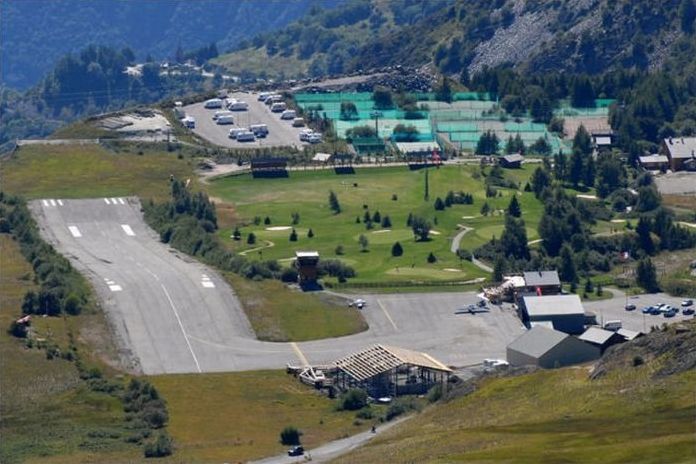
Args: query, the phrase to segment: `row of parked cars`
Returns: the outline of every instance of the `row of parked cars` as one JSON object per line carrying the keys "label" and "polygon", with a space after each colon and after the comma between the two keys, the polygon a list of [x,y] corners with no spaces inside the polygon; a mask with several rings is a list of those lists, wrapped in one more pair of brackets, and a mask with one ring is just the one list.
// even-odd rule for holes
{"label": "row of parked cars", "polygon": [[[662,315],[665,317],[675,317],[680,311],[680,307],[675,307],[665,303],[661,303],[656,305],[646,306],[641,309],[642,314],[658,315]],[[681,302],[681,310],[683,315],[693,315],[696,311],[694,308],[694,303],[692,299],[687,299]],[[634,304],[628,304],[624,307],[628,311],[632,311],[637,309]]]}

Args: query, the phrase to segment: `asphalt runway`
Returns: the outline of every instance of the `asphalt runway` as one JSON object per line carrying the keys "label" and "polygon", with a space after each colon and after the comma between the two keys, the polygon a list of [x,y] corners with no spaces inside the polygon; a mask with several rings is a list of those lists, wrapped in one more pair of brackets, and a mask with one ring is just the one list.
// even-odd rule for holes
{"label": "asphalt runway", "polygon": [[352,336],[298,343],[275,343],[256,340],[241,306],[232,289],[211,269],[161,243],[156,233],[143,222],[139,200],[132,198],[101,198],[86,200],[38,200],[29,204],[44,237],[89,278],[115,331],[122,353],[130,362],[130,367],[146,374],[216,372],[282,368],[287,364],[323,364],[376,343],[424,351],[453,367],[478,363],[489,357],[504,357],[506,345],[524,330],[512,311],[493,307],[491,313],[474,315],[453,314],[457,308],[476,301],[474,293],[369,295],[363,313],[370,328],[366,331]]}
{"label": "asphalt runway", "polygon": [[[197,103],[184,107],[186,114],[192,116],[196,119],[196,126],[193,130],[196,134],[217,145],[229,148],[253,148],[289,146],[294,146],[300,148],[308,144],[299,140],[299,134],[303,127],[292,127],[292,120],[280,120],[280,113],[273,113],[267,105],[257,100],[258,94],[240,93],[232,93],[228,97],[247,102],[249,106],[247,111],[233,111],[234,125],[218,125],[212,118],[215,112],[222,109],[204,109],[204,102]],[[267,124],[269,132],[265,138],[258,138],[252,142],[239,142],[228,137],[230,128],[247,128],[253,124]]]}

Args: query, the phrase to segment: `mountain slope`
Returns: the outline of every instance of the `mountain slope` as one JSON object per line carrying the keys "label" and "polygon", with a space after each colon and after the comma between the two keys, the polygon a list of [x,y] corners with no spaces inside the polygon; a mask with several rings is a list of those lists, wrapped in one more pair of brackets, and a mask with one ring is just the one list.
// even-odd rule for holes
{"label": "mountain slope", "polygon": [[674,327],[655,332],[633,342],[615,347],[600,364],[601,375],[591,379],[587,369],[582,367],[533,372],[529,374],[488,378],[478,383],[476,391],[470,394],[455,391],[453,397],[433,406],[370,442],[367,446],[337,460],[337,462],[446,462],[583,463],[592,462],[613,463],[636,462],[669,463],[692,462],[696,459],[693,437],[693,419],[696,409],[693,387],[696,377],[694,350],[696,339],[696,324],[690,322],[680,334]]}
{"label": "mountain slope", "polygon": [[229,49],[239,41],[257,34],[281,27],[300,17],[317,4],[329,9],[344,0],[237,0],[233,1],[211,0],[169,0],[147,1],[114,0],[106,1],[57,0],[1,0],[0,5],[0,44],[2,57],[0,82],[15,88],[26,88],[34,84],[64,54],[78,50],[91,43],[111,46],[132,48],[141,59],[150,54],[156,58],[172,57],[179,44],[187,51],[216,41],[221,49]]}
{"label": "mountain slope", "polygon": [[[693,33],[696,10],[693,0],[667,0],[662,2],[617,0],[434,0],[427,2],[408,0],[356,0],[333,11],[308,15],[278,31],[260,36],[243,45],[245,49],[220,58],[219,63],[244,67],[243,53],[266,56],[270,59],[268,68],[273,72],[274,60],[297,60],[296,74],[315,75],[334,74],[387,65],[420,65],[433,62],[445,73],[458,74],[465,68],[471,75],[484,68],[510,64],[525,70],[565,70],[578,73],[597,73],[619,67],[651,70],[663,67],[672,55],[693,47]],[[341,16],[342,21],[333,21],[334,16]]]}

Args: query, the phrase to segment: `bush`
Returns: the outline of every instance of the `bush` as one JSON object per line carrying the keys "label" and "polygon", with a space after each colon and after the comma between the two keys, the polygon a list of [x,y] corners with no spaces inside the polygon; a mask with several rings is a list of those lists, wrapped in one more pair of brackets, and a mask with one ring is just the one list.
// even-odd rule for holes
{"label": "bush", "polygon": [[282,282],[291,283],[296,283],[298,279],[298,274],[295,268],[285,268],[282,272],[280,278]]}
{"label": "bush", "polygon": [[359,410],[367,406],[367,401],[368,395],[364,390],[355,388],[349,390],[345,393],[339,397],[339,403],[337,408],[340,410],[348,410],[352,411]]}
{"label": "bush", "polygon": [[15,321],[13,321],[10,326],[8,332],[13,336],[19,338],[26,338],[28,333],[28,329],[26,324],[20,324]]}
{"label": "bush", "polygon": [[344,249],[343,245],[337,245],[334,251],[336,255],[340,255],[339,256],[344,254]]}
{"label": "bush", "polygon": [[373,410],[368,406],[366,406],[359,410],[356,414],[356,418],[361,419],[367,420],[368,419],[372,419],[374,416]]}
{"label": "bush", "polygon": [[300,438],[302,434],[296,427],[292,426],[287,426],[281,431],[280,436],[280,440],[281,444],[289,446],[300,445]]}
{"label": "bush", "polygon": [[172,440],[166,432],[160,433],[155,441],[147,443],[144,448],[144,455],[146,458],[159,457],[163,457],[171,455],[173,450],[173,445]]}
{"label": "bush", "polygon": [[72,315],[76,315],[80,314],[81,310],[81,303],[79,299],[75,294],[70,294],[65,300],[63,305],[63,309],[67,314]]}
{"label": "bush", "polygon": [[437,257],[431,252],[430,252],[427,258],[427,262],[431,264],[437,262]]}
{"label": "bush", "polygon": [[247,237],[247,244],[252,245],[256,243],[256,235],[252,232],[250,232]]}
{"label": "bush", "polygon": [[427,398],[429,402],[433,403],[438,401],[442,398],[443,394],[443,390],[442,385],[435,385],[428,391]]}

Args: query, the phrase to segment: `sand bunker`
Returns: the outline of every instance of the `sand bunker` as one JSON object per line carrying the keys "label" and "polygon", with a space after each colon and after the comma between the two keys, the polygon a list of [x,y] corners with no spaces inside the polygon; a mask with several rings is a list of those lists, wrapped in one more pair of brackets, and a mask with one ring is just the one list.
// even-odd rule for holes
{"label": "sand bunker", "polygon": [[432,230],[428,233],[435,235],[441,235],[441,232]]}
{"label": "sand bunker", "polygon": [[391,232],[391,229],[383,229],[385,230],[380,230],[374,231],[371,233],[375,234]]}
{"label": "sand bunker", "polygon": [[278,231],[289,230],[293,227],[289,226],[272,226],[274,227],[269,227],[265,228],[265,230],[270,231]]}
{"label": "sand bunker", "polygon": [[463,272],[459,269],[451,268],[444,268],[443,271],[450,272]]}

